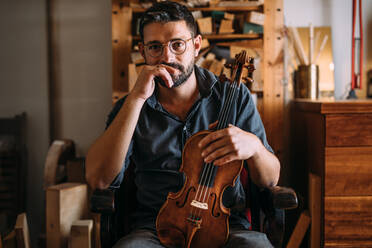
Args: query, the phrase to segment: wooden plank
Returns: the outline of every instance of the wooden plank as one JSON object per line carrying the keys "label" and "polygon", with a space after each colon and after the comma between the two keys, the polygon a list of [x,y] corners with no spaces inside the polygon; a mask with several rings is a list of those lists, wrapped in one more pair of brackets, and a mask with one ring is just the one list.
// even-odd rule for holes
{"label": "wooden plank", "polygon": [[26,213],[22,213],[17,216],[15,227],[16,238],[17,248],[31,248],[29,231],[27,220]]}
{"label": "wooden plank", "polygon": [[327,115],[326,120],[326,127],[327,131],[326,140],[326,146],[372,146],[372,113],[370,114],[341,114]]}
{"label": "wooden plank", "polygon": [[[190,11],[201,11],[205,12],[218,11],[228,11],[235,12],[242,11],[240,12],[253,11],[258,11],[260,10],[260,6],[236,6],[224,7],[214,6],[212,7],[201,7],[189,8]],[[133,13],[140,13],[146,11],[144,10],[146,9],[142,8],[133,7]]]}
{"label": "wooden plank", "polygon": [[365,196],[372,195],[372,147],[327,147],[325,154],[325,196]]}
{"label": "wooden plank", "polygon": [[300,217],[290,238],[286,247],[289,248],[296,248],[300,247],[301,243],[311,221],[311,219],[307,210],[305,210],[305,211],[301,213]]}
{"label": "wooden plank", "polygon": [[130,62],[130,58],[129,54],[131,53],[132,45],[132,32],[131,28],[132,16],[132,9],[128,7],[122,5],[120,0],[112,0],[112,60],[113,80],[112,84],[113,98],[113,103],[117,100],[129,90],[128,86],[129,82],[128,65]]}
{"label": "wooden plank", "polygon": [[92,246],[92,238],[93,220],[78,220],[74,221],[71,227],[71,230],[69,242],[69,248],[91,248]]}
{"label": "wooden plank", "polygon": [[299,110],[309,112],[315,112],[325,114],[335,114],[358,113],[372,113],[372,100],[365,99],[353,100],[339,100],[335,101],[331,100],[323,100],[325,99],[320,100],[300,99],[296,99],[296,108]]}
{"label": "wooden plank", "polygon": [[311,218],[310,240],[310,248],[316,248],[321,247],[321,235],[323,228],[322,229],[321,214],[322,199],[321,182],[321,178],[313,173],[309,173],[309,210]]}
{"label": "wooden plank", "polygon": [[329,246],[330,244],[347,245],[354,245],[354,247],[363,247],[366,245],[372,245],[372,196],[365,197],[357,196],[353,196],[349,197],[325,197],[324,207],[325,211],[324,216],[325,220],[324,233],[324,241],[325,246]]}
{"label": "wooden plank", "polygon": [[282,57],[283,39],[282,29],[284,24],[283,11],[283,0],[265,0],[264,12],[265,16],[264,33],[264,52],[262,69],[263,69],[263,120],[270,145],[271,145],[281,161],[282,161],[283,143],[283,125],[284,119],[283,114],[284,110],[283,85],[283,60],[279,58]]}
{"label": "wooden plank", "polygon": [[59,248],[60,247],[66,247],[68,242],[68,237],[70,233],[70,229],[73,221],[88,217],[88,189],[86,184],[74,183],[64,183],[56,185],[47,188],[46,197],[46,227],[47,247]]}

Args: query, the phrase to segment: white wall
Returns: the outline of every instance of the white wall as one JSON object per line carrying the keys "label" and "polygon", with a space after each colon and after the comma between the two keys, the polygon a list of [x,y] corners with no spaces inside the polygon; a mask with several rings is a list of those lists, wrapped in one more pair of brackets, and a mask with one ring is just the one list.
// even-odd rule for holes
{"label": "white wall", "polygon": [[[55,137],[60,138],[69,138],[75,141],[79,156],[84,156],[89,146],[98,135],[103,132],[106,117],[111,108],[111,1],[93,0],[54,0],[54,9],[57,23],[56,42],[56,51],[57,57],[55,66],[57,79],[56,86],[58,93],[53,100],[60,111],[53,114],[58,125],[56,130]],[[36,243],[45,219],[44,206],[44,193],[42,188],[44,163],[49,145],[48,68],[47,51],[47,13],[45,0],[0,0],[0,117],[11,117],[24,111],[27,113],[27,139],[28,157],[27,210],[33,247],[37,247]]]}
{"label": "white wall", "polygon": [[27,113],[26,136],[28,152],[27,199],[27,212],[29,220],[30,230],[34,244],[38,233],[39,229],[43,220],[42,215],[43,203],[42,178],[43,166],[49,143],[48,106],[48,98],[47,51],[46,14],[45,0],[0,0],[0,102],[0,117],[11,117],[24,111]]}
{"label": "white wall", "polygon": [[57,80],[56,85],[59,93],[53,98],[58,110],[54,115],[57,126],[54,138],[69,138],[75,140],[78,156],[84,156],[89,146],[104,130],[106,117],[111,109],[111,76],[112,72],[111,28],[111,1],[93,0],[54,0],[54,12],[56,26],[55,33],[56,40],[55,51],[57,55],[55,67]]}
{"label": "white wall", "polygon": [[[310,22],[317,26],[330,26],[332,30],[332,37],[333,55],[335,67],[335,97],[339,99],[344,97],[351,80],[351,52],[352,20],[352,0],[284,0],[284,8],[285,24],[288,26],[308,26]],[[366,97],[366,71],[372,68],[372,43],[368,44],[372,37],[372,1],[368,0],[363,0],[363,22],[365,51],[364,54],[364,66],[363,83],[364,89],[356,91],[359,98]]]}

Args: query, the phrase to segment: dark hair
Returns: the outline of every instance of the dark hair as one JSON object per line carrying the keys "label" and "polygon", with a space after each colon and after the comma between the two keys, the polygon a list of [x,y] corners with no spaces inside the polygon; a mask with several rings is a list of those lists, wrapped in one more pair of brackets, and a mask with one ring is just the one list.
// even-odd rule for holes
{"label": "dark hair", "polygon": [[154,5],[145,11],[140,20],[139,30],[142,41],[144,40],[143,31],[144,27],[148,24],[155,23],[165,23],[175,21],[180,21],[184,20],[186,23],[193,37],[195,37],[197,33],[197,26],[194,18],[191,13],[187,8],[187,7],[181,4],[175,2],[167,1],[156,3]]}

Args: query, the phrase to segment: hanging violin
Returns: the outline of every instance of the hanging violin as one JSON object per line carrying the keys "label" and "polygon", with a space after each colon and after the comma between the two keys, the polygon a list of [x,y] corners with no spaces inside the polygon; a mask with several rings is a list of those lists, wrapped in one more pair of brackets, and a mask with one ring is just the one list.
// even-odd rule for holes
{"label": "hanging violin", "polygon": [[[216,166],[211,163],[204,163],[198,143],[207,135],[212,131],[206,130],[197,133],[190,137],[184,146],[180,171],[184,173],[186,178],[183,188],[178,192],[168,194],[167,199],[160,210],[157,217],[156,224],[157,233],[160,241],[163,245],[169,248],[180,247],[191,247],[195,248],[208,247],[222,247],[227,240],[229,232],[229,226],[228,219],[230,215],[230,210],[222,205],[222,196],[225,189],[229,186],[233,186],[235,181],[240,173],[242,168],[242,161],[234,161],[222,166]],[[223,81],[230,81],[227,99],[224,104],[218,118],[217,130],[223,129],[228,126],[228,118],[230,110],[241,81],[244,66],[248,69],[248,76],[254,71],[253,59],[248,57],[246,51],[243,51],[235,56],[235,62],[224,66],[232,69],[231,81],[224,75],[219,78]]]}

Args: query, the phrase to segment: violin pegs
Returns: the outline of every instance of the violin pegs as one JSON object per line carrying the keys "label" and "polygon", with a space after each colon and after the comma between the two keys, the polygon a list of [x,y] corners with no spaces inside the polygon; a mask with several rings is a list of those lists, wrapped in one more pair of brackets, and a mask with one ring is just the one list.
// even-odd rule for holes
{"label": "violin pegs", "polygon": [[224,67],[230,69],[232,68],[232,64],[230,63],[226,63],[225,62]]}
{"label": "violin pegs", "polygon": [[248,77],[243,77],[242,80],[243,80],[247,83],[253,84],[254,82],[254,80],[252,78]]}
{"label": "violin pegs", "polygon": [[244,65],[245,68],[249,70],[248,71],[254,72],[252,71],[256,70],[254,65],[252,64],[247,64],[249,65]]}
{"label": "violin pegs", "polygon": [[222,82],[230,81],[229,77],[228,79],[227,76],[225,74],[221,74],[219,77],[219,80]]}

